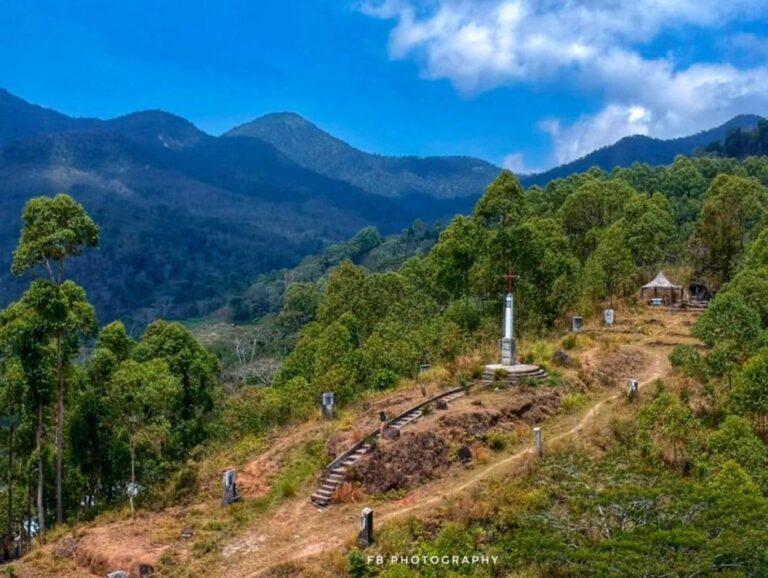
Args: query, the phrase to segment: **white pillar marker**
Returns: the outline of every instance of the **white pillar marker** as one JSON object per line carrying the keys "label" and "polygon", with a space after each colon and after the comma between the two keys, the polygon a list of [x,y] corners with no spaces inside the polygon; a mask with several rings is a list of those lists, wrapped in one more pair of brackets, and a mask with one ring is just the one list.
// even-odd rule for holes
{"label": "white pillar marker", "polygon": [[360,531],[358,539],[359,546],[368,547],[373,543],[373,509],[367,507],[362,510],[360,518]]}
{"label": "white pillar marker", "polygon": [[535,454],[538,459],[539,458],[543,457],[543,451],[542,432],[541,427],[533,427],[534,434],[535,440],[534,438]]}
{"label": "white pillar marker", "polygon": [[636,399],[638,392],[639,388],[639,384],[638,380],[633,378],[629,380],[628,391],[629,398],[632,402]]}
{"label": "white pillar marker", "polygon": [[514,283],[517,277],[512,270],[503,277],[507,282],[507,292],[504,303],[505,302],[503,332],[503,337],[501,341],[501,361],[502,365],[516,365],[516,349],[514,335]]}

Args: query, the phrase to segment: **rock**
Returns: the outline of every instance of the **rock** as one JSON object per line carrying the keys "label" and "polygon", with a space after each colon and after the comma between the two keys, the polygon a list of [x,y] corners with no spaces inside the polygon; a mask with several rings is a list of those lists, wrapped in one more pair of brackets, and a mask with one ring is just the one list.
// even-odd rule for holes
{"label": "rock", "polygon": [[473,405],[478,406],[483,406],[483,404],[482,400],[478,399],[471,401],[472,406]]}
{"label": "rock", "polygon": [[393,427],[387,427],[382,433],[382,438],[386,440],[398,440],[401,436],[401,432],[399,428]]}
{"label": "rock", "polygon": [[139,578],[149,578],[154,575],[154,567],[148,564],[144,563],[145,564],[140,564],[139,569]]}
{"label": "rock", "polygon": [[122,570],[118,570],[110,573],[106,575],[106,578],[128,578],[128,574],[127,572]]}
{"label": "rock", "polygon": [[483,433],[498,423],[501,415],[499,411],[494,409],[477,409],[468,411],[458,412],[442,415],[437,422],[440,429],[440,433],[448,439],[462,443],[466,442],[467,438],[479,435]]}
{"label": "rock", "polygon": [[463,463],[467,463],[471,461],[473,456],[472,457],[472,452],[470,448],[466,445],[461,447],[457,451],[457,456],[459,460]]}
{"label": "rock", "polygon": [[347,475],[348,482],[359,482],[368,494],[378,494],[393,490],[408,489],[438,477],[449,464],[450,460],[448,447],[445,441],[432,432],[403,432],[401,438],[391,443],[382,445],[352,466]]}
{"label": "rock", "polygon": [[558,365],[564,367],[569,367],[573,365],[573,358],[562,350],[558,350],[553,356],[553,362]]}
{"label": "rock", "polygon": [[448,406],[447,402],[443,399],[439,399],[436,403],[436,409],[441,410],[447,410]]}
{"label": "rock", "polygon": [[181,538],[186,539],[190,539],[192,538],[194,534],[192,529],[187,527],[188,528],[183,528],[181,531]]}

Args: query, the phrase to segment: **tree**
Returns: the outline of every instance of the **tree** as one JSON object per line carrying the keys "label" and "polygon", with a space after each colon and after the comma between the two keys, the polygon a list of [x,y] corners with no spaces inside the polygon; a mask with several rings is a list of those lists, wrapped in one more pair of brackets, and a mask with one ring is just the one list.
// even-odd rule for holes
{"label": "tree", "polygon": [[35,283],[20,299],[0,313],[0,345],[2,349],[4,371],[9,371],[9,364],[13,365],[14,379],[22,383],[24,400],[33,408],[36,425],[34,455],[36,459],[37,479],[36,502],[40,535],[45,534],[46,524],[44,470],[45,455],[44,448],[44,432],[46,412],[51,402],[52,370],[53,361],[51,349],[48,345],[47,325],[32,305],[36,300],[34,295],[36,287]]}
{"label": "tree", "polygon": [[501,226],[505,227],[523,222],[529,213],[524,191],[519,181],[510,170],[504,170],[487,189],[475,207],[473,216],[476,222],[485,227]]}
{"label": "tree", "polygon": [[676,466],[683,465],[683,470],[687,465],[701,428],[689,408],[677,398],[666,392],[659,395],[650,405],[641,410],[638,416],[638,428],[639,444],[642,450],[650,457],[664,460]]}
{"label": "tree", "polygon": [[634,264],[648,273],[670,253],[670,243],[674,236],[675,228],[670,203],[665,197],[659,194],[655,194],[651,197],[640,195],[633,196],[624,207],[623,215],[617,224],[623,231],[627,247],[633,256]]}
{"label": "tree", "polygon": [[[21,414],[23,408],[21,403],[24,393],[24,378],[23,371],[15,357],[6,358],[0,352],[0,431],[7,428],[7,466],[6,491],[8,495],[6,515],[6,540],[3,540],[3,546],[10,544],[13,536],[13,522],[14,518],[13,497],[15,469],[14,458],[14,435],[19,425]],[[4,556],[9,559],[10,553],[6,551]]]}
{"label": "tree", "polygon": [[178,380],[172,373],[167,363],[161,359],[152,359],[145,362],[127,360],[120,364],[111,379],[108,395],[111,406],[111,422],[116,436],[127,440],[130,452],[131,484],[129,488],[130,509],[134,511],[134,498],[138,491],[136,472],[137,462],[137,450],[143,446],[157,449],[170,436],[171,420],[175,410],[174,401],[182,395],[182,387]]}
{"label": "tree", "polygon": [[768,435],[768,348],[764,348],[744,364],[742,371],[736,376],[734,388],[732,395],[734,409],[740,413],[749,417],[753,420],[762,436]]}
{"label": "tree", "polygon": [[709,306],[693,327],[693,334],[711,348],[710,357],[719,352],[723,353],[722,357],[727,360],[727,367],[720,368],[718,375],[729,373],[736,366],[741,364],[759,350],[765,343],[766,335],[759,312],[752,307],[738,294],[728,291],[724,291],[711,301]]}
{"label": "tree", "polygon": [[199,443],[206,437],[206,427],[213,405],[213,394],[219,371],[218,360],[204,349],[190,332],[180,324],[159,320],[150,324],[138,345],[133,350],[133,358],[140,362],[158,359],[165,361],[171,372],[180,382],[182,389],[179,406],[173,420],[172,444],[178,456]]}
{"label": "tree", "polygon": [[759,438],[754,434],[752,426],[748,420],[736,415],[728,415],[715,433],[710,435],[707,441],[707,447],[710,462],[717,467],[722,467],[725,462],[732,461],[738,463],[755,481],[766,482],[765,468],[768,461],[768,453],[765,446]]}
{"label": "tree", "polygon": [[596,178],[592,178],[587,180],[572,194],[566,198],[558,213],[566,236],[571,240],[575,253],[583,262],[587,259],[598,243],[603,230],[617,220],[621,216],[624,206],[638,193],[623,180],[613,179],[608,181]]}
{"label": "tree", "polygon": [[52,198],[46,197],[34,198],[27,202],[22,215],[23,226],[19,243],[13,254],[12,271],[15,275],[20,275],[33,268],[43,265],[53,283],[60,284],[64,281],[64,264],[68,258],[80,255],[84,249],[97,246],[99,239],[99,228],[93,221],[82,206],[68,195],[60,194]]}
{"label": "tree", "polygon": [[613,297],[621,293],[624,289],[635,270],[632,253],[627,246],[623,235],[619,227],[614,226],[607,230],[601,239],[597,247],[586,263],[584,270],[584,276],[588,288],[593,295],[600,299],[608,297],[613,301]]}
{"label": "tree", "polygon": [[98,246],[99,229],[81,205],[64,193],[51,198],[42,196],[28,201],[22,213],[23,226],[18,246],[14,252],[11,270],[16,275],[20,275],[33,268],[43,265],[51,282],[64,291],[59,297],[60,303],[65,304],[72,298],[77,298],[78,311],[73,311],[71,315],[62,311],[56,311],[57,319],[51,319],[51,328],[56,350],[57,403],[56,408],[56,481],[57,523],[63,523],[63,499],[62,492],[63,470],[63,434],[64,406],[67,354],[72,354],[72,350],[66,351],[65,340],[70,338],[72,329],[76,332],[80,330],[78,318],[89,315],[79,293],[71,287],[64,290],[64,266],[67,259],[81,254],[85,248]]}
{"label": "tree", "polygon": [[692,251],[700,272],[712,275],[716,285],[721,285],[729,280],[746,245],[755,230],[765,220],[766,191],[760,184],[750,179],[721,174],[714,180],[707,193],[706,201],[703,206],[696,225],[694,237],[692,241]]}
{"label": "tree", "polygon": [[469,293],[470,277],[470,271],[476,260],[480,250],[483,231],[474,221],[462,216],[458,216],[452,220],[450,224],[440,235],[437,243],[428,256],[429,267],[434,278],[434,283],[437,293],[443,295],[447,298],[454,297],[467,297]]}

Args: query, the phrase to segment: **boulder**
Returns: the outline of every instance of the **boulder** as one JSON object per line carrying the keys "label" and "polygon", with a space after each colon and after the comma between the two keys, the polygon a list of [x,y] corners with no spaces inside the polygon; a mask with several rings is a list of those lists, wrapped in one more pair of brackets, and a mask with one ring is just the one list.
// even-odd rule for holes
{"label": "boulder", "polygon": [[399,428],[393,427],[387,427],[381,434],[383,439],[388,440],[398,440],[401,436],[401,432]]}
{"label": "boulder", "polygon": [[569,367],[573,365],[573,358],[568,354],[562,350],[558,350],[553,356],[553,362],[558,365],[562,367]]}
{"label": "boulder", "polygon": [[128,572],[122,570],[118,570],[110,573],[106,575],[106,578],[128,578]]}
{"label": "boulder", "polygon": [[469,463],[472,459],[473,455],[471,449],[467,445],[460,447],[457,451],[457,457],[461,463]]}
{"label": "boulder", "polygon": [[441,410],[447,410],[448,406],[447,402],[443,399],[439,399],[436,403],[436,409]]}

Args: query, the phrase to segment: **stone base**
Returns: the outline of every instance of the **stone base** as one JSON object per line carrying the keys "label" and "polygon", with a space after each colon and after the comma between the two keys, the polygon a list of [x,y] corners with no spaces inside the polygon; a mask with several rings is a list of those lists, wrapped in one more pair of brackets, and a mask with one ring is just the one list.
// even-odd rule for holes
{"label": "stone base", "polygon": [[[542,379],[547,377],[547,372],[537,365],[523,364],[506,365],[502,364],[490,364],[485,366],[481,382],[485,384],[490,385],[497,382],[505,383],[513,385],[518,384],[521,380],[532,381]],[[502,376],[497,376],[501,372],[507,372]]]}

